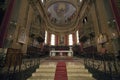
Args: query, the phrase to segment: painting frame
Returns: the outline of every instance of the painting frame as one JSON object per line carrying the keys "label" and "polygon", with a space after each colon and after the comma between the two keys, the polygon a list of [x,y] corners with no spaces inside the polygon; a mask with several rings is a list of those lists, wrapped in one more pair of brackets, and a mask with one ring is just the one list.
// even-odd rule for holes
{"label": "painting frame", "polygon": [[20,28],[18,35],[18,42],[24,44],[26,44],[26,40],[27,36],[26,37],[26,32],[25,28]]}

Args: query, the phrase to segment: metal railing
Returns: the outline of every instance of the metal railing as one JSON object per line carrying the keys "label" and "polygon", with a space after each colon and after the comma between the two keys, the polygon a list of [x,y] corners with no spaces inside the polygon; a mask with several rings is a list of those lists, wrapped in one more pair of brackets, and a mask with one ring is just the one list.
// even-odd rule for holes
{"label": "metal railing", "polygon": [[[112,54],[107,54],[107,53],[103,55],[93,54],[95,53],[88,55],[90,54],[84,54],[84,63],[86,67],[87,68],[93,73],[94,77],[98,78],[96,79],[105,80],[115,80],[119,79],[120,73],[120,62],[115,55],[111,53]],[[101,75],[103,76],[100,76]],[[101,78],[103,79],[100,79]]]}
{"label": "metal railing", "polygon": [[18,64],[16,60],[16,63],[13,65],[10,64],[9,66],[3,68],[1,72],[0,73],[0,79],[5,80],[25,80],[32,75],[32,74],[40,64],[40,58],[35,58],[29,59],[30,58],[26,58],[22,59],[22,60],[21,64]]}

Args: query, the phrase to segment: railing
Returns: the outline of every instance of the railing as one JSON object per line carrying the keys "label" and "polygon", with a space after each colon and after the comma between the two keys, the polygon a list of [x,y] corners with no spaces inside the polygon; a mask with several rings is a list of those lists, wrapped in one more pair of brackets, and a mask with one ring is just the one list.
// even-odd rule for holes
{"label": "railing", "polygon": [[93,72],[93,76],[99,80],[99,79],[102,80],[118,80],[120,75],[120,59],[119,61],[115,55],[111,53],[112,54],[107,54],[107,53],[103,55],[93,54],[95,53],[92,54],[85,54],[83,55],[84,59],[84,63],[87,69],[88,68],[89,69],[92,74]]}
{"label": "railing", "polygon": [[4,53],[0,53],[0,69],[4,66],[5,60],[6,55]]}
{"label": "railing", "polygon": [[22,60],[21,64],[18,64],[16,63],[13,65],[10,64],[9,66],[3,68],[1,72],[0,70],[0,79],[3,80],[25,80],[32,75],[32,74],[36,69],[37,68],[38,68],[39,63],[40,65],[40,58],[35,58],[29,59],[26,58],[22,59]]}

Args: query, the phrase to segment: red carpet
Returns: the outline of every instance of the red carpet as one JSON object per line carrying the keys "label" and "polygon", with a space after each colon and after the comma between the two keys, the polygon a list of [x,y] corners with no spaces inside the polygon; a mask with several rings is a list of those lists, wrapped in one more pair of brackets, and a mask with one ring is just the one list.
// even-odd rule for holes
{"label": "red carpet", "polygon": [[68,80],[67,73],[66,66],[65,62],[58,62],[56,67],[56,71],[54,80]]}

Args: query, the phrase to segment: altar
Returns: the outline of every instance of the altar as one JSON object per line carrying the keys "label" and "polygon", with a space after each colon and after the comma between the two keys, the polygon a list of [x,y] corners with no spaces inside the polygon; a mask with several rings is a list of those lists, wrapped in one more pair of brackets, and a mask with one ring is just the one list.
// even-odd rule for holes
{"label": "altar", "polygon": [[58,56],[57,55],[61,56],[65,56],[63,55],[66,54],[66,56],[71,57],[73,56],[73,52],[71,48],[68,50],[54,50],[54,49],[50,51],[50,55],[49,53],[50,57]]}

